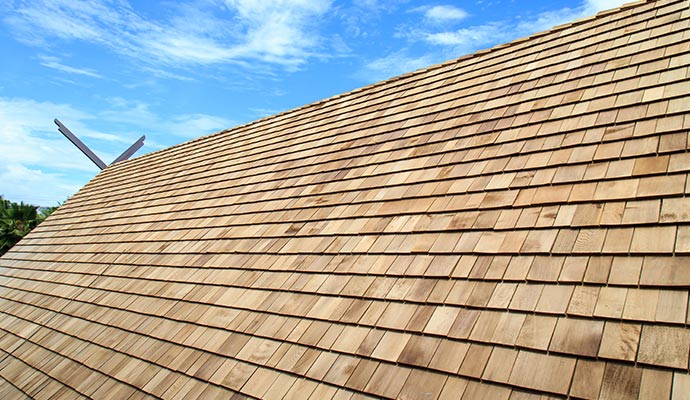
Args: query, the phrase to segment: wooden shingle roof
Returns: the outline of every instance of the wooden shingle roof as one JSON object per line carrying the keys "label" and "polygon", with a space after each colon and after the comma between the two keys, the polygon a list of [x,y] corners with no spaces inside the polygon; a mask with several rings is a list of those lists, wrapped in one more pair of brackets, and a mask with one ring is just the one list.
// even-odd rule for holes
{"label": "wooden shingle roof", "polygon": [[373,397],[409,399],[647,398],[686,399],[690,396],[689,354],[690,222],[690,1],[665,0],[635,3],[502,46],[425,69],[265,119],[108,167],[0,260],[0,398],[186,398],[349,399]]}

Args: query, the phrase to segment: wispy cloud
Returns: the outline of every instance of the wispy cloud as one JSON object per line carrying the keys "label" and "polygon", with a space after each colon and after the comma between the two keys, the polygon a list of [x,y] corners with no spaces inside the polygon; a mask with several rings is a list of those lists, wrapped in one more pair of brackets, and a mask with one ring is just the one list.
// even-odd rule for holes
{"label": "wispy cloud", "polygon": [[[47,206],[66,199],[98,173],[98,169],[58,132],[52,118],[58,117],[104,161],[108,164],[142,134],[147,134],[146,146],[140,153],[169,146],[171,134],[177,142],[226,129],[235,126],[234,122],[222,117],[202,113],[182,114],[167,120],[153,111],[150,106],[144,103],[118,98],[110,98],[108,110],[97,113],[84,112],[68,104],[37,101],[28,99],[0,97],[0,148],[3,152],[3,158],[0,164],[0,193],[11,199],[23,199],[33,204]],[[104,132],[97,128],[104,122],[112,132]],[[40,193],[36,192],[35,188],[41,188]]]}
{"label": "wispy cloud", "polygon": [[[318,31],[318,23],[331,7],[331,0],[284,0],[265,2],[246,0],[210,0],[171,8],[171,16],[164,20],[154,20],[143,16],[125,1],[107,0],[100,2],[89,0],[38,0],[30,2],[17,2],[5,6],[7,10],[4,22],[10,26],[17,38],[27,44],[50,47],[52,40],[76,40],[103,46],[147,64],[190,68],[196,65],[229,64],[245,65],[247,61],[258,61],[292,70],[297,69],[311,57],[328,51]],[[68,67],[53,59],[52,67],[75,73],[91,71]]]}
{"label": "wispy cloud", "polygon": [[628,1],[622,0],[585,0],[584,7],[591,12],[596,12],[609,9],[616,8]]}
{"label": "wispy cloud", "polygon": [[423,6],[410,10],[413,12],[420,12],[424,14],[425,21],[431,23],[441,23],[456,22],[466,18],[470,15],[465,10],[451,5],[438,5],[434,6]]}
{"label": "wispy cloud", "polygon": [[385,16],[395,14],[398,10],[407,1],[399,0],[353,0],[350,5],[339,4],[334,9],[334,13],[341,19],[344,24],[346,34],[352,38],[358,38],[362,39],[374,36],[379,32],[379,26],[378,22]]}
{"label": "wispy cloud", "polygon": [[0,98],[0,140],[0,147],[3,152],[3,161],[0,165],[0,193],[7,198],[15,200],[20,199],[36,205],[50,206],[69,197],[99,171],[73,146],[58,133],[52,121],[52,117],[59,116],[70,123],[70,127],[76,129],[82,139],[86,139],[86,133],[97,133],[85,128],[84,124],[91,120],[92,116],[68,105],[13,98]]}
{"label": "wispy cloud", "polygon": [[144,133],[153,138],[158,137],[163,138],[172,135],[184,139],[193,138],[212,133],[235,126],[236,122],[223,117],[202,113],[190,113],[177,115],[171,119],[162,118],[158,113],[152,111],[149,104],[139,101],[130,101],[120,97],[108,98],[111,108],[97,113],[98,118],[108,122],[111,126],[119,126],[123,130],[136,128],[144,131],[132,132],[132,137]]}
{"label": "wispy cloud", "polygon": [[432,55],[428,54],[417,57],[410,55],[408,49],[402,49],[384,57],[376,59],[366,64],[363,71],[360,72],[360,78],[369,81],[377,81],[392,77],[407,72],[428,66],[436,61]]}
{"label": "wispy cloud", "polygon": [[226,4],[237,13],[237,17],[243,29],[244,43],[234,49],[239,53],[249,55],[271,63],[281,63],[292,67],[300,65],[312,52],[319,44],[318,36],[313,34],[313,30],[308,29],[314,25],[314,18],[318,18],[327,12],[331,4],[330,0],[283,0],[265,1],[243,0],[226,0]]}
{"label": "wispy cloud", "polygon": [[[454,7],[442,6],[416,8],[411,11],[423,12],[422,20],[413,25],[404,25],[399,27],[395,36],[408,42],[402,50],[397,50],[383,57],[367,62],[359,75],[368,81],[374,81],[381,77],[389,77],[399,73],[406,72],[450,59],[501,43],[505,43],[568,22],[591,15],[602,10],[616,7],[622,4],[624,0],[586,0],[576,8],[562,8],[529,16],[520,16],[512,20],[490,21],[482,24],[451,29],[447,26],[435,25],[429,22],[434,18],[440,19],[447,15],[449,21],[456,17],[456,21],[466,17],[462,10],[453,11]],[[416,44],[425,45],[425,52],[419,55],[412,54],[407,49]]]}
{"label": "wispy cloud", "polygon": [[39,166],[48,157],[63,167],[72,166],[84,170],[89,170],[90,166],[86,163],[74,163],[65,156],[70,148],[61,137],[52,121],[57,116],[78,125],[93,118],[90,114],[79,111],[68,105],[48,102],[40,102],[26,99],[0,98],[0,127],[0,146],[3,150],[3,161],[10,163],[25,163]]}
{"label": "wispy cloud", "polygon": [[374,13],[387,12],[394,10],[399,6],[406,2],[399,0],[353,0],[352,2],[354,6],[360,9],[370,13]]}
{"label": "wispy cloud", "polygon": [[502,43],[540,31],[548,29],[552,27],[581,17],[590,14],[582,8],[578,9],[563,8],[555,11],[544,12],[535,16],[525,17],[519,20],[505,21],[494,21],[472,26],[449,30],[440,30],[427,26],[409,28],[398,33],[398,37],[403,37],[412,42],[424,42],[431,45],[446,47],[442,51],[451,57],[455,57],[497,44]]}
{"label": "wispy cloud", "polygon": [[193,138],[201,136],[203,134],[209,134],[233,127],[235,123],[227,119],[221,117],[200,113],[196,114],[187,114],[175,117],[174,119],[163,124],[163,129],[168,129],[171,134],[186,138]]}
{"label": "wispy cloud", "polygon": [[487,24],[445,32],[411,32],[412,35],[433,45],[448,46],[456,48],[456,52],[465,52],[488,43],[495,41],[497,36],[503,36],[506,34],[502,32],[502,25],[497,23],[492,24]]}
{"label": "wispy cloud", "polygon": [[70,66],[63,64],[59,58],[51,56],[39,56],[40,62],[42,66],[60,71],[66,73],[86,76],[94,78],[102,78],[102,76],[93,70],[85,68],[78,68]]}
{"label": "wispy cloud", "polygon": [[[49,173],[37,168],[29,168],[24,165],[15,163],[0,164],[0,193],[6,198],[12,200],[16,200],[20,199],[30,204],[47,207],[56,206],[60,203],[66,200],[80,189],[87,180],[74,181],[67,174]],[[36,188],[42,188],[38,192]]]}
{"label": "wispy cloud", "polygon": [[278,109],[264,108],[250,108],[249,111],[251,111],[257,118],[261,118],[271,116],[277,114],[281,112],[282,111]]}
{"label": "wispy cloud", "polygon": [[[573,8],[566,7],[551,11],[547,11],[531,16],[523,16],[512,20],[494,21],[483,24],[453,30],[437,31],[426,29],[413,29],[408,31],[406,37],[412,40],[424,40],[433,45],[452,46],[461,51],[473,51],[489,45],[506,42],[541,31],[547,30],[555,26],[588,16],[602,10],[616,7],[622,4],[624,0],[585,0],[580,6]],[[452,13],[446,10],[445,15],[452,15]]]}

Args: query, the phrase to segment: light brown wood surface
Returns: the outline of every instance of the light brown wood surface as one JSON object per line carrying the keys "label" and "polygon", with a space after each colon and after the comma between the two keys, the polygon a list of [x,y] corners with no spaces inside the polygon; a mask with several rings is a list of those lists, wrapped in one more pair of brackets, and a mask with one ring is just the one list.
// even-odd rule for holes
{"label": "light brown wood surface", "polygon": [[690,276],[690,7],[687,0],[659,0],[633,3],[509,43],[108,167],[0,259],[0,398],[144,398],[390,399],[689,398],[690,318],[688,311]]}

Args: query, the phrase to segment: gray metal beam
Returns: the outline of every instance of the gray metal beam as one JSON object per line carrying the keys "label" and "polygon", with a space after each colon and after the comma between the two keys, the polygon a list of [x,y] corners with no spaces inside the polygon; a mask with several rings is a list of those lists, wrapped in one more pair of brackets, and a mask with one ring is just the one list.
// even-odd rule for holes
{"label": "gray metal beam", "polygon": [[95,154],[65,126],[56,118],[54,121],[57,126],[59,131],[90,159],[95,164],[102,170],[107,167],[105,163]]}
{"label": "gray metal beam", "polygon": [[111,163],[110,165],[114,164],[118,162],[126,160],[130,157],[139,149],[143,146],[146,137],[147,136],[143,135],[139,139],[126,150]]}
{"label": "gray metal beam", "polygon": [[[58,130],[79,149],[93,162],[102,170],[108,166],[94,153],[63,124],[58,119],[54,119],[55,124],[58,126]],[[126,160],[134,154],[139,149],[143,146],[146,136],[144,135],[133,144],[112,162],[110,165]]]}

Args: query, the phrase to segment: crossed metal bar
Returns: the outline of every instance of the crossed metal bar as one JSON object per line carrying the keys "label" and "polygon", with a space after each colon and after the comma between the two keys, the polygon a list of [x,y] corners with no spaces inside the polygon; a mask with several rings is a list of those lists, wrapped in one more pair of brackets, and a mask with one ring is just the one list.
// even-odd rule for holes
{"label": "crossed metal bar", "polygon": [[[75,135],[63,124],[56,118],[53,122],[58,126],[58,130],[91,160],[95,164],[102,170],[108,166]],[[110,165],[112,165],[118,162],[126,160],[134,154],[139,149],[143,146],[146,136],[142,135],[138,140],[113,161]]]}

